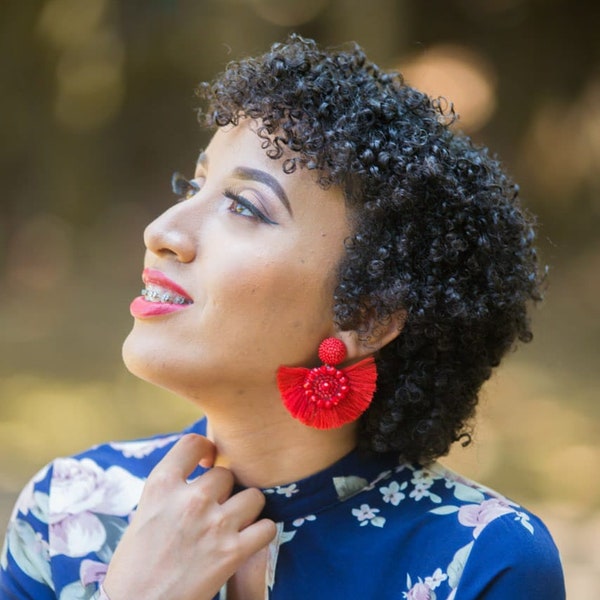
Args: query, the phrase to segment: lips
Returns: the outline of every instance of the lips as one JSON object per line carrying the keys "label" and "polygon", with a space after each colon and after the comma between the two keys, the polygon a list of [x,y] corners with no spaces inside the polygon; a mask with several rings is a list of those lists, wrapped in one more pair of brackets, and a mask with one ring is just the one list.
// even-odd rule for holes
{"label": "lips", "polygon": [[130,312],[135,318],[140,318],[164,315],[182,310],[193,304],[193,300],[185,290],[158,270],[148,268],[143,271],[142,277],[145,287],[142,291],[142,295],[134,299],[130,306]]}

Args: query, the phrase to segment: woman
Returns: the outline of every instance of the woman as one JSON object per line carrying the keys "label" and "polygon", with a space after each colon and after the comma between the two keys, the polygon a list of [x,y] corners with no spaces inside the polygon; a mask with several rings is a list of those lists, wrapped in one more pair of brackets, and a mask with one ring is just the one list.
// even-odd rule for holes
{"label": "woman", "polygon": [[530,340],[526,305],[540,299],[532,223],[518,203],[517,190],[495,159],[450,128],[452,118],[438,104],[366,60],[362,50],[320,51],[313,42],[294,36],[261,57],[231,64],[216,82],[198,89],[208,106],[203,119],[217,129],[189,181],[176,173],[172,183],[180,199],[145,230],[144,293],[130,305],[136,323],[124,345],[124,361],[133,374],[193,400],[206,416],[183,433],[96,447],[73,458],[58,459],[36,476],[21,495],[9,526],[0,579],[3,598],[211,599],[263,598],[564,599],[564,586],[557,550],[542,522],[513,502],[434,463],[457,440],[466,442],[479,388],[516,340]]}

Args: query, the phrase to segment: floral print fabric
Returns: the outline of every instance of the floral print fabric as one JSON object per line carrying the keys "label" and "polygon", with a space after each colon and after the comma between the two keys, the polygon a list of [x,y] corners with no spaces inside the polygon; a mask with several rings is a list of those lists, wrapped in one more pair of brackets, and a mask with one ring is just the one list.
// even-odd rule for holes
{"label": "floral print fabric", "polygon": [[[485,600],[562,600],[566,596],[558,552],[541,520],[516,504],[490,490],[461,477],[437,463],[424,467],[399,461],[395,455],[365,457],[354,451],[327,469],[304,480],[263,490],[267,500],[264,514],[278,523],[278,534],[268,550],[267,595],[271,600],[314,599]],[[99,446],[74,457],[58,459],[34,477],[21,494],[11,517],[0,561],[0,599],[94,600],[99,597],[99,588],[115,548],[133,515],[147,475],[182,434]],[[199,421],[186,431],[205,433],[205,421]]]}

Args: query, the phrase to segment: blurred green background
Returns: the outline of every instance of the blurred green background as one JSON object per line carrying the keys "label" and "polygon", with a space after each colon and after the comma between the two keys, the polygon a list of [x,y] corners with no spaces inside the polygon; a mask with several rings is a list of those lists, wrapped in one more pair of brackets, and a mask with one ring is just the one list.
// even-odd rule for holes
{"label": "blurred green background", "polygon": [[600,78],[599,3],[578,0],[246,0],[27,0],[0,3],[2,90],[0,97],[2,194],[0,204],[0,522],[5,525],[17,492],[35,470],[57,455],[71,453],[106,439],[130,438],[179,428],[197,416],[185,402],[132,378],[120,363],[120,345],[130,326],[128,303],[140,290],[143,226],[171,202],[169,181],[172,170],[190,171],[199,149],[208,139],[195,123],[193,89],[198,81],[213,77],[230,59],[260,52],[294,30],[329,46],[356,39],[383,66],[400,68],[417,88],[452,99],[462,118],[459,126],[498,153],[520,184],[526,204],[539,215],[542,260],[550,266],[547,300],[534,316],[535,342],[512,355],[484,389],[475,443],[469,450],[457,449],[444,462],[495,487],[538,512],[548,522],[564,557],[570,598],[600,598],[600,423],[598,349],[600,338]]}

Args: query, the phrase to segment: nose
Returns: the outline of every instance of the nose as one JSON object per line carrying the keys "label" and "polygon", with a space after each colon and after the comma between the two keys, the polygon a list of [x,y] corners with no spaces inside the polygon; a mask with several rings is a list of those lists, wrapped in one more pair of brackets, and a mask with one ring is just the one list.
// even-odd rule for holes
{"label": "nose", "polygon": [[192,261],[196,255],[196,240],[191,225],[192,220],[184,214],[185,202],[171,207],[149,224],[144,230],[144,242],[147,249],[154,254],[162,258],[170,257],[180,262],[187,263]]}

